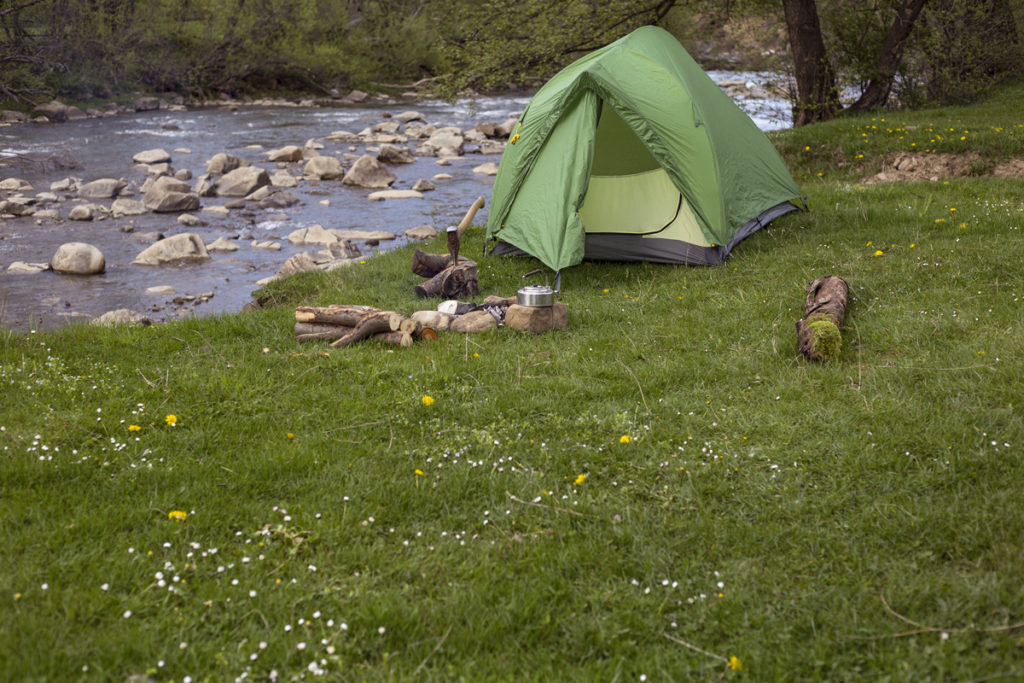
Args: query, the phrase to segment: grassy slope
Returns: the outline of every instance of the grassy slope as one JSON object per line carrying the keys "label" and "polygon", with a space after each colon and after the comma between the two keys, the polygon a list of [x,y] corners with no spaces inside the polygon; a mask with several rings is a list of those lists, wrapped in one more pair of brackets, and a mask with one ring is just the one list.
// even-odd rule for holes
{"label": "grassy slope", "polygon": [[[295,303],[363,303],[410,311],[418,307],[405,249],[325,277],[298,276],[272,290],[281,307],[255,314],[105,331],[80,326],[44,335],[0,336],[0,501],[0,678],[5,680],[118,679],[147,672],[157,680],[292,677],[320,666],[343,678],[659,680],[746,676],[755,679],[966,679],[1024,675],[1023,611],[1024,516],[1019,505],[1024,439],[1019,380],[1024,335],[1020,181],[971,178],[941,183],[864,187],[848,181],[875,172],[878,156],[905,144],[892,134],[859,135],[876,121],[867,116],[786,133],[777,138],[814,211],[785,217],[741,245],[726,266],[713,269],[601,263],[574,268],[563,275],[571,328],[535,338],[512,332],[442,338],[395,352],[369,343],[342,351],[294,344],[290,321]],[[842,359],[831,365],[807,364],[796,355],[794,327],[808,281],[827,272],[844,276],[853,288]],[[886,115],[902,124],[969,128],[966,146],[1006,157],[1024,154],[1017,120],[1024,89],[1014,86],[976,108]],[[512,293],[529,262],[487,257],[480,268],[484,293]],[[481,249],[479,228],[466,253]]]}

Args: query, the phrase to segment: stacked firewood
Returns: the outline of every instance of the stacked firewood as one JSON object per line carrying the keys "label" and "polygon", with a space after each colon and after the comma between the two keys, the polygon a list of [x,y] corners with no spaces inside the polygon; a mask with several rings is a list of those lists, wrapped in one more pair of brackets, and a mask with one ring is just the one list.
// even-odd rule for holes
{"label": "stacked firewood", "polygon": [[415,320],[400,313],[359,305],[333,305],[325,307],[301,306],[295,310],[295,333],[298,342],[329,341],[332,348],[344,348],[358,341],[371,338],[384,343],[405,347],[410,346],[417,340],[437,338],[435,330]]}

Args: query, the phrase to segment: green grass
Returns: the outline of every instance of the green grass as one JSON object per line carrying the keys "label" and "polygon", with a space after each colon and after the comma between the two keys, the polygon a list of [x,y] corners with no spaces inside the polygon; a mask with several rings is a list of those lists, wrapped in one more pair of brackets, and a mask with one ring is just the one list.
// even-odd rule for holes
{"label": "green grass", "polygon": [[[633,264],[586,264],[563,273],[570,328],[535,337],[507,330],[388,349],[369,342],[338,351],[293,342],[293,309],[298,304],[365,303],[410,312],[418,308],[407,248],[328,275],[295,277],[266,289],[275,306],[259,313],[106,331],[83,326],[24,336],[0,332],[0,680],[122,680],[140,673],[158,680],[292,679],[322,666],[331,680],[701,680],[970,680],[1024,677],[1024,514],[1020,506],[1024,439],[1019,370],[1024,362],[1023,202],[1017,181],[974,177],[929,184],[860,186],[808,165],[803,184],[813,211],[786,216],[744,242],[722,268],[688,268]],[[831,272],[852,285],[839,361],[812,365],[797,355],[795,329],[809,281]],[[976,108],[885,115],[950,125],[980,117],[1009,131],[1019,86]],[[835,149],[871,116],[795,131],[776,138],[794,169],[806,143]],[[533,262],[492,257],[480,260],[483,293],[511,294]],[[480,253],[482,230],[476,228],[464,253]]]}

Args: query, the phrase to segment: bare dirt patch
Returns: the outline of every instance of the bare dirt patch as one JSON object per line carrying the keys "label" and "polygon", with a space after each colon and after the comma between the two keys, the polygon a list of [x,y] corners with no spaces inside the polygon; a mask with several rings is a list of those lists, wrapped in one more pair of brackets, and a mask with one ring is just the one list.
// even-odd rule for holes
{"label": "bare dirt patch", "polygon": [[958,154],[926,154],[906,152],[897,152],[889,155],[883,160],[881,172],[861,180],[865,184],[871,184],[891,182],[908,182],[937,181],[943,179],[971,176],[990,176],[1002,178],[1024,178],[1024,159],[1014,159],[990,167],[977,152],[969,152]]}

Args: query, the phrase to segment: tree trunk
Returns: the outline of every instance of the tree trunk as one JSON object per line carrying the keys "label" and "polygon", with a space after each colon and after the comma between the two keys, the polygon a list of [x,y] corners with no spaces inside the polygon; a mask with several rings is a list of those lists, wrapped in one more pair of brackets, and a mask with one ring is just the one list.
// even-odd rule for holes
{"label": "tree trunk", "polygon": [[[447,254],[440,254],[426,253],[416,248],[413,256],[411,270],[413,273],[426,278],[432,278],[450,265],[450,256]],[[460,256],[458,260],[459,264],[467,263],[476,266],[476,263],[469,259]]]}
{"label": "tree trunk", "polygon": [[832,118],[842,108],[838,98],[833,70],[825,51],[815,0],[782,0],[794,64],[797,89],[797,101],[793,108],[794,127]]}
{"label": "tree trunk", "polygon": [[841,338],[839,330],[845,317],[848,299],[849,286],[841,277],[830,275],[812,281],[807,289],[805,301],[805,316],[796,325],[799,351],[807,358],[813,360],[831,360],[837,358],[841,350]]}
{"label": "tree trunk", "polygon": [[927,0],[904,0],[890,29],[876,63],[875,73],[861,97],[849,107],[852,112],[863,112],[872,108],[884,106],[888,99],[896,72],[902,57],[903,46],[910,34],[912,28]]}

